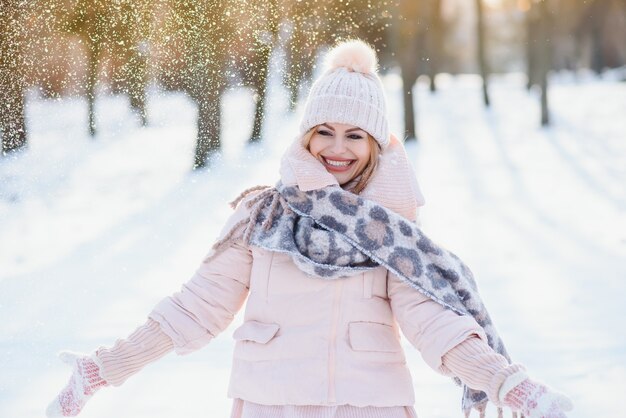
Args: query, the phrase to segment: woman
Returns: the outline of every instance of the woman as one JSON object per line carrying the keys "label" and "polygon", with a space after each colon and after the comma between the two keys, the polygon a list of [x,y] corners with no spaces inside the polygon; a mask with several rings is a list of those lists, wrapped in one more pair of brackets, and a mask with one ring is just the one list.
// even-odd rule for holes
{"label": "woman", "polygon": [[338,45],[329,53],[329,68],[313,85],[306,104],[298,138],[285,153],[280,166],[281,181],[274,187],[259,187],[247,190],[232,204],[236,209],[207,257],[181,291],[157,304],[145,324],[110,348],[100,348],[90,356],[62,355],[74,368],[70,382],[48,408],[48,416],[72,416],[78,414],[86,402],[100,387],[121,385],[132,374],[171,351],[183,354],[200,348],[228,326],[247,298],[244,322],[233,334],[236,342],[229,394],[234,399],[232,417],[256,418],[265,417],[382,417],[386,418],[415,417],[412,381],[400,343],[399,328],[431,368],[464,384],[463,407],[467,415],[473,407],[484,412],[487,400],[533,417],[561,418],[571,406],[569,399],[528,378],[522,365],[510,364],[503,345],[479,297],[471,272],[456,256],[432,243],[417,227],[417,210],[424,202],[402,144],[389,133],[384,92],[376,71],[375,51],[359,40]]}

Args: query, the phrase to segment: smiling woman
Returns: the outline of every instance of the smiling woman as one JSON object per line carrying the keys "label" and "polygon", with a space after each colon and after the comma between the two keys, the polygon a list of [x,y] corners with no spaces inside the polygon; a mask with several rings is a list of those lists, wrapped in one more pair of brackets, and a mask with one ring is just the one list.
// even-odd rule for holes
{"label": "smiling woman", "polygon": [[332,49],[329,69],[311,87],[298,135],[281,159],[280,180],[275,187],[258,186],[244,191],[232,204],[235,210],[219,237],[191,279],[175,294],[161,300],[135,332],[112,347],[101,347],[90,355],[64,356],[73,367],[72,378],[48,409],[49,416],[72,416],[79,413],[89,398],[103,387],[120,385],[146,365],[173,351],[182,355],[199,349],[224,330],[245,303],[244,323],[234,332],[235,346],[229,392],[233,402],[231,418],[416,418],[414,388],[400,340],[400,329],[432,369],[465,385],[461,404],[467,417],[473,408],[484,412],[488,400],[524,413],[529,418],[566,418],[562,410],[571,408],[567,399],[528,377],[522,365],[510,363],[505,348],[480,297],[471,273],[458,257],[431,241],[417,226],[417,208],[425,203],[403,145],[389,130],[384,90],[376,71],[376,57],[372,48],[360,41],[350,41]]}

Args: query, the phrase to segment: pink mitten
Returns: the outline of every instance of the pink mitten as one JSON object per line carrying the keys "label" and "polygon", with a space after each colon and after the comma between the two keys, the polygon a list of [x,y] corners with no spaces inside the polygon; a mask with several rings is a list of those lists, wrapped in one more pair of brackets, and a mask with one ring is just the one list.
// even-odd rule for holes
{"label": "pink mitten", "polygon": [[530,379],[524,372],[520,371],[508,377],[504,382],[499,392],[499,399],[502,403],[515,411],[520,411],[526,418],[566,418],[565,412],[573,409],[572,401],[568,397],[549,388],[545,385]]}
{"label": "pink mitten", "polygon": [[68,352],[64,352],[59,355],[60,359],[73,367],[72,374],[68,383],[55,399],[50,403],[46,411],[47,417],[75,416],[79,413],[85,404],[98,389],[109,384],[99,375],[100,369],[93,359],[88,356]]}

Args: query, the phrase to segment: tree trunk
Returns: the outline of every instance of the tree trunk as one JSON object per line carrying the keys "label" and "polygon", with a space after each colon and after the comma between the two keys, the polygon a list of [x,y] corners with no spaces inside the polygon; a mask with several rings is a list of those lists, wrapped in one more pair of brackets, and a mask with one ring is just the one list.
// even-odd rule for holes
{"label": "tree trunk", "polygon": [[405,134],[407,140],[417,140],[415,118],[414,99],[412,91],[416,80],[415,74],[416,70],[413,66],[406,64],[401,67],[403,86],[404,121],[405,125]]}
{"label": "tree trunk", "polygon": [[415,114],[415,102],[417,98],[413,96],[413,88],[416,82],[419,71],[424,69],[420,67],[420,60],[424,58],[425,41],[424,24],[419,20],[425,10],[425,2],[415,0],[400,3],[393,33],[396,48],[396,52],[401,70],[404,114],[404,133],[406,141],[417,140],[417,124]]}
{"label": "tree trunk", "polygon": [[283,79],[283,83],[288,89],[290,98],[289,105],[289,112],[294,111],[298,102],[301,85],[310,80],[313,72],[313,67],[315,63],[316,53],[322,42],[315,28],[315,23],[318,19],[313,13],[316,7],[311,1],[290,2],[288,13],[288,19],[293,27],[290,35],[285,44],[285,69]]}
{"label": "tree trunk", "polygon": [[541,126],[547,126],[550,122],[549,118],[548,99],[548,74],[551,67],[552,52],[551,21],[547,0],[541,0],[539,4],[540,6],[540,28],[539,61],[539,66],[538,73],[541,90]]}
{"label": "tree trunk", "polygon": [[270,61],[273,49],[278,37],[278,22],[280,18],[279,13],[277,0],[266,0],[267,11],[264,26],[267,36],[257,38],[256,43],[257,43],[256,52],[257,62],[256,75],[253,84],[256,91],[256,105],[252,132],[249,141],[251,143],[260,141],[264,115],[267,92],[267,83]]}
{"label": "tree trunk", "polygon": [[534,2],[530,2],[530,9],[527,11],[525,20],[526,24],[526,47],[527,81],[527,89],[530,90],[533,85],[540,84],[539,65],[539,52],[541,39],[540,38],[540,18],[538,9]]}
{"label": "tree trunk", "polygon": [[480,71],[482,79],[482,84],[483,100],[486,107],[490,106],[490,100],[488,92],[488,75],[489,71],[486,58],[485,37],[485,31],[484,16],[482,0],[476,0],[477,23],[476,30],[477,28],[478,59]]}
{"label": "tree trunk", "polygon": [[432,0],[431,21],[431,25],[432,29],[429,35],[429,59],[428,63],[430,86],[430,92],[436,92],[436,85],[435,78],[439,68],[442,47],[443,27],[443,22],[441,14],[441,6],[442,0]]}
{"label": "tree trunk", "polygon": [[96,131],[95,98],[96,98],[95,89],[97,81],[98,63],[98,59],[100,47],[100,43],[97,41],[91,41],[86,36],[85,43],[88,47],[87,53],[88,57],[87,88],[86,94],[88,105],[88,125],[89,133],[92,138],[95,137]]}
{"label": "tree trunk", "polygon": [[0,132],[2,136],[2,152],[5,153],[17,150],[25,146],[27,141],[24,110],[25,105],[24,100],[25,81],[24,76],[24,63],[22,46],[24,38],[23,29],[20,19],[24,12],[16,2],[1,2],[0,7],[0,53]]}
{"label": "tree trunk", "polygon": [[[153,28],[152,22],[154,18],[152,3],[147,0],[132,0],[125,3],[116,23],[116,29],[120,38],[124,40],[121,53],[124,57],[124,78],[126,82],[125,90],[129,98],[131,109],[138,117],[142,126],[146,126],[147,122],[146,97],[146,90],[148,74],[149,42]],[[134,22],[130,25],[124,24],[126,22]]]}
{"label": "tree trunk", "polygon": [[220,96],[219,93],[209,96],[197,101],[198,105],[197,140],[193,169],[198,169],[205,166],[209,157],[220,149],[220,131],[221,127],[220,106]]}
{"label": "tree trunk", "polygon": [[269,56],[271,53],[271,49],[268,49],[267,53],[267,57],[262,56],[259,63],[258,74],[258,79],[256,84],[254,87],[256,92],[255,95],[255,110],[252,133],[249,139],[249,143],[257,142],[261,140],[261,133],[263,122],[267,89],[266,84],[269,62]]}
{"label": "tree trunk", "polygon": [[2,108],[0,110],[0,130],[2,134],[2,149],[3,153],[11,152],[19,149],[25,146],[27,141],[25,122],[24,105],[24,94],[22,80],[14,80],[21,77],[17,74],[2,74],[6,71],[0,71],[0,78],[8,77],[8,85],[0,87],[0,100]]}
{"label": "tree trunk", "polygon": [[131,48],[129,60],[126,64],[126,76],[129,81],[128,92],[131,109],[138,115],[142,126],[146,126],[147,122],[146,97],[147,71],[147,59],[148,49],[146,41],[141,41]]}

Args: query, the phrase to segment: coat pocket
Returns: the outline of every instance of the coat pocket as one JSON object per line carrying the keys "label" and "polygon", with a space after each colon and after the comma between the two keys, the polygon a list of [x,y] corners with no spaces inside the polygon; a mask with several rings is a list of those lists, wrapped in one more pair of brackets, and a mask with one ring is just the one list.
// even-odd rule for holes
{"label": "coat pocket", "polygon": [[372,322],[351,322],[349,325],[349,339],[351,348],[355,351],[378,352],[383,352],[394,353],[401,352],[399,337],[392,326],[380,323]]}
{"label": "coat pocket", "polygon": [[279,329],[279,325],[274,323],[265,323],[252,320],[245,322],[233,332],[233,338],[237,341],[250,341],[262,344],[267,344],[271,339],[275,337]]}

